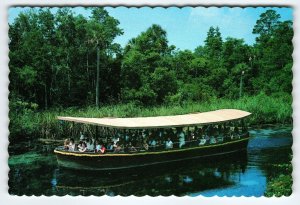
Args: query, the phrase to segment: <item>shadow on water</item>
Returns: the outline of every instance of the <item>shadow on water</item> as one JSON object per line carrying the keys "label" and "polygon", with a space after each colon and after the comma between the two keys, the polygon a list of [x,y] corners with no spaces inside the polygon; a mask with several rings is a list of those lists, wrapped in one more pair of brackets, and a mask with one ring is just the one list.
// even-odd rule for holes
{"label": "shadow on water", "polygon": [[[85,195],[102,195],[106,194],[111,196],[118,195],[126,196],[131,195],[140,196],[149,195],[154,196],[161,195],[168,196],[173,194],[179,196],[185,195],[196,191],[229,186],[235,183],[231,179],[232,173],[240,172],[244,172],[247,162],[247,156],[246,152],[242,152],[237,155],[231,155],[230,158],[214,158],[215,162],[214,163],[195,160],[165,165],[155,166],[137,170],[130,170],[119,172],[107,172],[88,174],[86,172],[82,172],[67,170],[58,170],[56,177],[57,182],[56,187],[59,192],[64,193],[68,193],[76,195],[80,194]],[[68,176],[76,176],[76,180],[71,178]]]}
{"label": "shadow on water", "polygon": [[262,196],[266,188],[267,179],[274,171],[269,165],[276,163],[281,163],[288,162],[292,144],[291,127],[285,128],[269,128],[253,130],[251,132],[252,137],[249,143],[247,152],[241,152],[212,159],[205,161],[201,160],[193,160],[177,163],[156,166],[119,172],[88,172],[67,170],[57,167],[56,158],[52,152],[45,154],[38,152],[29,152],[25,154],[10,157],[9,164],[10,168],[9,177],[9,193],[15,195],[95,195],[100,196],[105,194],[111,196],[119,195],[126,196],[130,195],[141,196],[148,195],[153,196],[162,195],[166,196],[173,195],[181,196],[185,195],[194,196],[201,195],[208,196],[212,196],[216,195],[221,196]]}

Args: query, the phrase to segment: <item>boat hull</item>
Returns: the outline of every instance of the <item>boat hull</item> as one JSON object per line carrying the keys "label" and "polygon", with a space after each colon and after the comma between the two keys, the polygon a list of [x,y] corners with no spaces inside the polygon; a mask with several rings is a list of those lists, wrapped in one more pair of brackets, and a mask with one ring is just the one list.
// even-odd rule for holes
{"label": "boat hull", "polygon": [[118,154],[112,153],[101,154],[95,153],[83,153],[54,150],[57,157],[58,164],[60,167],[72,169],[85,170],[99,170],[99,171],[127,169],[170,163],[200,158],[204,160],[205,159],[209,159],[215,157],[221,157],[241,151],[247,149],[249,137],[241,139],[224,143],[205,146],[194,147],[182,149],[177,149],[165,151],[146,152],[132,153],[122,153]]}

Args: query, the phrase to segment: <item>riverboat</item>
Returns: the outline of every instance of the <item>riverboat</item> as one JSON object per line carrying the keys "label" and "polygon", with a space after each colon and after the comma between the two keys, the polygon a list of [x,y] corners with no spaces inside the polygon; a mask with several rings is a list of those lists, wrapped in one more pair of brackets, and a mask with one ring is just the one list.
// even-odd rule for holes
{"label": "riverboat", "polygon": [[[177,162],[194,159],[208,159],[214,157],[224,157],[229,154],[234,154],[247,149],[249,139],[249,135],[244,121],[251,113],[245,111],[234,109],[223,109],[207,112],[179,115],[148,117],[124,118],[93,118],[71,117],[58,117],[59,120],[92,125],[103,128],[116,130],[120,132],[125,141],[126,133],[132,131],[137,131],[146,132],[150,130],[172,130],[176,129],[186,133],[190,133],[193,127],[195,132],[198,128],[202,130],[202,139],[209,134],[215,137],[209,136],[207,137],[214,140],[201,143],[199,137],[191,139],[186,135],[182,144],[181,138],[178,142],[173,142],[174,146],[165,150],[163,142],[159,149],[154,146],[148,150],[137,147],[134,151],[130,151],[123,149],[117,152],[109,151],[103,153],[71,151],[65,150],[63,146],[57,147],[54,151],[57,157],[58,164],[60,167],[73,169],[106,171],[130,169]],[[209,132],[210,129],[219,129],[219,132]],[[227,127],[229,132],[225,132]],[[220,133],[221,129],[225,133]]]}

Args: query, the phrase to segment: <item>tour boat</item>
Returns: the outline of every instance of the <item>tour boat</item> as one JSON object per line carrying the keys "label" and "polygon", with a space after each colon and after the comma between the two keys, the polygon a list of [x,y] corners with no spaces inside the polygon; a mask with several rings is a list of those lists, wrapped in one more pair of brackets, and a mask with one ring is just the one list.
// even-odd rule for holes
{"label": "tour boat", "polygon": [[[134,152],[120,152],[116,153],[112,152],[99,153],[89,152],[70,151],[66,150],[62,147],[57,147],[54,151],[57,157],[58,165],[65,168],[84,170],[100,170],[104,171],[128,169],[171,163],[175,163],[181,161],[193,159],[209,159],[213,157],[225,157],[229,154],[234,154],[247,149],[249,138],[249,134],[246,128],[243,131],[231,136],[223,136],[222,142],[218,141],[213,143],[207,143],[199,146],[198,141],[185,146],[171,148],[173,149],[138,150]],[[59,120],[85,124],[93,125],[97,128],[100,127],[108,129],[120,130],[122,133],[126,130],[150,130],[159,129],[161,130],[173,128],[188,130],[193,127],[204,127],[224,125],[231,127],[235,123],[241,122],[252,113],[235,109],[222,109],[213,111],[207,112],[168,116],[143,117],[127,118],[94,118],[72,117],[58,117]]]}

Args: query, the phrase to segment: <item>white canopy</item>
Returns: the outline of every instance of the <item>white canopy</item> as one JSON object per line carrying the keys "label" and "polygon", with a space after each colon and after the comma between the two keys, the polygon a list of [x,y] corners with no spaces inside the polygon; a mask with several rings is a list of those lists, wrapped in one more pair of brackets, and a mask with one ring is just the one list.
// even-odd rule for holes
{"label": "white canopy", "polygon": [[96,125],[104,127],[108,127],[126,129],[132,129],[155,128],[177,127],[192,126],[208,124],[212,124],[224,122],[241,119],[251,115],[251,113],[245,111],[234,109],[222,109],[220,110],[212,111],[208,112],[187,114],[181,115],[166,116],[146,117],[124,118],[94,118],[72,117],[63,117],[59,116],[58,119],[61,120],[75,122],[79,123]]}

